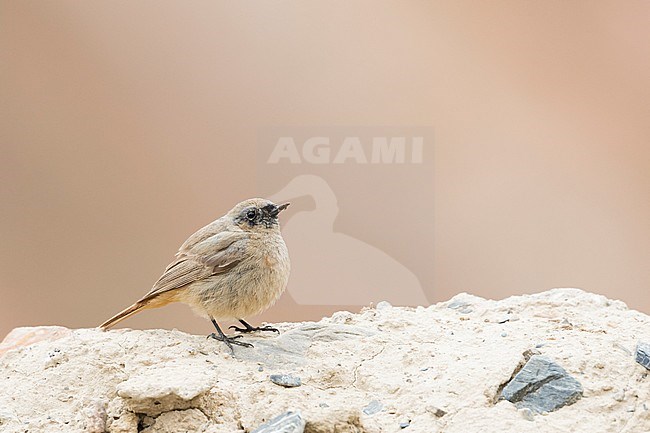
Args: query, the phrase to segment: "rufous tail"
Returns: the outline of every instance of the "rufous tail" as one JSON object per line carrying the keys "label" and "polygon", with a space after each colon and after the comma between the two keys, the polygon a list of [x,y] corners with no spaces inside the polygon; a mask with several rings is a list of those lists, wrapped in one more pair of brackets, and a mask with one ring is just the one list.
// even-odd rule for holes
{"label": "rufous tail", "polygon": [[98,327],[103,330],[108,329],[116,324],[129,317],[135,314],[141,310],[147,308],[148,302],[138,301],[129,307],[120,312],[103,323]]}

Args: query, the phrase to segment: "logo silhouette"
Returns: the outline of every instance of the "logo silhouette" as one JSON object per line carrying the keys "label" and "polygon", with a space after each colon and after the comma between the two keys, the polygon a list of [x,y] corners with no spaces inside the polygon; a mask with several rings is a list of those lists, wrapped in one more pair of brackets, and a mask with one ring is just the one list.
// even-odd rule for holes
{"label": "logo silhouette", "polygon": [[[282,232],[290,252],[292,268],[287,290],[296,303],[302,305],[366,305],[384,300],[396,305],[427,305],[428,301],[417,278],[409,269],[382,250],[352,236],[355,227],[344,228],[346,233],[334,232],[334,223],[339,211],[336,194],[324,179],[315,175],[300,175],[291,180],[283,189],[268,198],[273,201],[284,200],[291,201],[296,205],[283,224]],[[311,197],[315,206],[312,210],[301,203],[307,200],[295,200],[305,196]],[[394,226],[386,222],[386,227]]]}

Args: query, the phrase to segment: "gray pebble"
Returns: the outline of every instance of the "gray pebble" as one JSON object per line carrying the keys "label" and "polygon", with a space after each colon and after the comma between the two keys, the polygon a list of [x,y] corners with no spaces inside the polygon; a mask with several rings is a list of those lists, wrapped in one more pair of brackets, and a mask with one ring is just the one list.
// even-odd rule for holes
{"label": "gray pebble", "polygon": [[319,407],[324,408],[326,408],[330,406],[326,403],[323,402],[319,404]]}
{"label": "gray pebble", "polygon": [[529,421],[534,421],[534,414],[531,409],[527,408],[523,408],[519,410],[520,415],[525,419]]}
{"label": "gray pebble", "polygon": [[301,386],[301,381],[300,377],[294,376],[290,374],[275,374],[269,376],[270,380],[274,383],[281,386],[286,387],[296,387]]}
{"label": "gray pebble", "polygon": [[367,415],[373,415],[379,412],[383,409],[383,404],[376,400],[372,400],[367,406],[363,408],[363,412]]}
{"label": "gray pebble", "polygon": [[454,300],[448,304],[447,307],[455,310],[467,307],[471,306],[470,305],[468,302],[464,301],[456,300]]}
{"label": "gray pebble", "polygon": [[392,308],[392,305],[387,301],[381,301],[375,306],[376,310],[386,310]]}
{"label": "gray pebble", "polygon": [[539,355],[533,355],[524,366],[502,390],[500,398],[505,399],[515,404],[519,408],[530,408],[534,413],[550,412],[573,403],[582,397],[583,389],[580,383],[566,372],[562,367],[549,358]]}
{"label": "gray pebble", "polygon": [[617,392],[613,397],[615,401],[621,402],[625,400],[625,390],[620,390],[622,391]]}
{"label": "gray pebble", "polygon": [[650,371],[650,344],[641,342],[638,342],[636,350],[636,355],[635,359],[637,363],[638,363]]}
{"label": "gray pebble", "polygon": [[306,423],[299,412],[289,411],[280,415],[261,425],[250,433],[303,433]]}
{"label": "gray pebble", "polygon": [[406,428],[410,426],[410,421],[405,421],[407,422],[401,422],[399,423],[399,427],[402,429]]}
{"label": "gray pebble", "polygon": [[501,335],[501,337],[507,337],[508,334],[506,332],[502,332]]}

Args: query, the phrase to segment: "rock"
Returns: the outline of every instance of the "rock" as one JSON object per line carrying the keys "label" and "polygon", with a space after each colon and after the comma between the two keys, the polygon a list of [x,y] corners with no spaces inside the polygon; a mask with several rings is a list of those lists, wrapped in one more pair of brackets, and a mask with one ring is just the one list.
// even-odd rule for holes
{"label": "rock", "polygon": [[363,408],[363,412],[367,415],[373,415],[379,412],[383,409],[383,404],[376,400],[372,400],[368,405]]}
{"label": "rock", "polygon": [[458,310],[464,308],[468,308],[470,304],[466,301],[459,299],[453,299],[448,303],[447,307],[451,309]]}
{"label": "rock", "polygon": [[0,355],[10,350],[31,345],[43,340],[54,341],[69,335],[73,332],[70,329],[59,326],[44,326],[40,327],[21,327],[13,329],[4,339],[0,345]]}
{"label": "rock", "polygon": [[532,410],[528,408],[522,408],[518,410],[518,411],[523,418],[529,421],[534,421],[534,414]]}
{"label": "rock", "polygon": [[274,374],[269,377],[272,382],[278,385],[289,388],[292,387],[297,387],[301,386],[301,381],[300,377],[294,376],[290,374]]}
{"label": "rock", "polygon": [[583,390],[581,384],[567,373],[563,368],[549,358],[539,355],[533,355],[524,366],[506,386],[502,391],[501,398],[512,402],[519,408],[527,408],[536,413],[551,412],[573,403],[582,397]]}
{"label": "rock", "polygon": [[306,353],[313,341],[352,341],[374,335],[375,331],[366,327],[362,327],[351,325],[330,324],[326,327],[322,324],[306,322],[272,338],[265,338],[255,341],[255,350],[235,348],[237,358],[257,363],[268,369],[274,369],[303,366],[307,361]]}
{"label": "rock", "polygon": [[613,399],[616,401],[621,402],[625,400],[625,390],[620,390],[620,391],[616,393],[613,395]]}
{"label": "rock", "polygon": [[375,308],[379,311],[384,310],[386,310],[392,308],[392,305],[387,301],[381,301],[379,302],[378,302]]}
{"label": "rock", "polygon": [[[601,296],[574,289],[557,289],[546,292],[494,301],[463,294],[448,302],[417,308],[367,308],[358,313],[342,312],[316,322],[281,323],[282,335],[247,335],[254,348],[235,347],[234,356],[223,343],[178,331],[121,329],[102,332],[95,329],[31,328],[14,331],[3,347],[9,348],[0,356],[0,432],[5,433],[77,432],[128,433],[198,432],[209,433],[252,431],[289,410],[300,413],[306,433],[343,432],[375,433],[400,431],[400,423],[410,422],[404,431],[415,433],[437,431],[448,433],[530,431],[534,423],[535,432],[580,431],[650,431],[650,389],[645,385],[647,370],[635,367],[634,357],[618,347],[633,348],[640,341],[650,342],[650,317]],[[530,421],[536,411],[498,399],[503,384],[509,381],[521,359],[534,359],[536,354],[555,360],[584,384],[589,397]],[[301,387],[285,389],[270,381],[269,376],[290,374],[301,379]],[[564,317],[574,326],[570,330],[558,325]],[[473,308],[472,316],[463,316],[463,308]],[[455,301],[464,307],[447,308]],[[511,321],[497,324],[506,315]],[[538,353],[529,349],[538,344]]]}
{"label": "rock", "polygon": [[638,342],[636,350],[636,355],[635,359],[637,363],[638,363],[650,371],[650,344],[641,342]]}
{"label": "rock", "polygon": [[155,367],[144,369],[127,380],[117,385],[117,395],[122,398],[129,409],[136,413],[142,413],[152,416],[156,416],[166,411],[191,408],[191,401],[197,397],[209,391],[212,384],[199,375],[188,376],[182,367]]}
{"label": "rock", "polygon": [[163,413],[155,419],[151,425],[140,432],[144,433],[163,433],[186,432],[200,432],[205,430],[209,423],[207,418],[199,409],[190,409],[186,410],[176,410]]}
{"label": "rock", "polygon": [[303,433],[306,424],[300,413],[301,412],[295,412],[289,411],[280,415],[261,425],[250,433]]}
{"label": "rock", "polygon": [[443,410],[434,406],[428,406],[424,409],[428,412],[432,413],[436,418],[440,418],[447,414],[446,413],[444,410]]}

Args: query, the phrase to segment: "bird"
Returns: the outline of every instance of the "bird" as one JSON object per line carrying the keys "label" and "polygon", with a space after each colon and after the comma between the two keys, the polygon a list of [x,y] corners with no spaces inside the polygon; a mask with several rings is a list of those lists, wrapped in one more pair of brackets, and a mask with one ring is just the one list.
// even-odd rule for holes
{"label": "bird", "polygon": [[[254,327],[245,321],[244,317],[258,314],[273,305],[286,289],[290,272],[290,261],[287,247],[281,235],[278,218],[279,213],[287,208],[290,203],[278,205],[266,199],[252,198],[238,203],[226,214],[192,234],[179,248],[175,260],[171,262],[149,292],[130,306],[99,325],[100,330],[106,330],[125,319],[145,309],[158,308],[173,302],[180,302],[188,305],[198,314],[209,319],[217,331],[208,336],[225,343],[233,353],[233,344],[246,347],[253,347],[250,343],[238,341],[243,333],[258,331],[280,332],[271,326]],[[219,326],[217,319],[238,319],[244,327],[230,326],[240,335],[226,336]]]}

